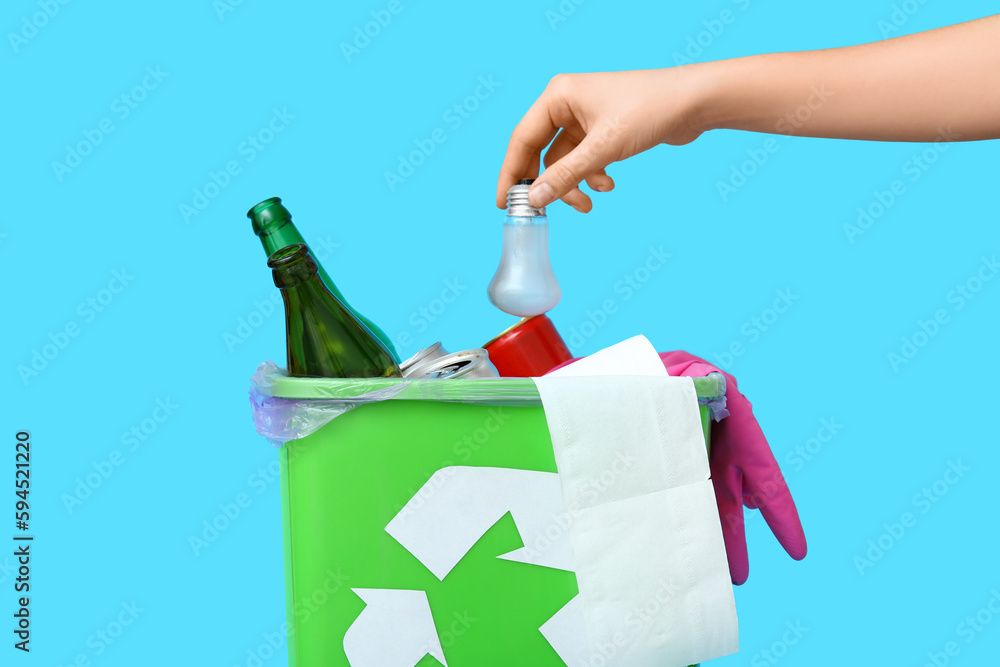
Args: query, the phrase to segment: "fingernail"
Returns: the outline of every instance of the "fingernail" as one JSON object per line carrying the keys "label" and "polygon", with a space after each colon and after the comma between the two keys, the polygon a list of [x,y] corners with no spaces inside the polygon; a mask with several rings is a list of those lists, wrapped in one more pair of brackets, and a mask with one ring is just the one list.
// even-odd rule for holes
{"label": "fingernail", "polygon": [[602,185],[598,185],[595,189],[596,191],[601,192],[606,192],[607,188],[606,187]]}
{"label": "fingernail", "polygon": [[551,187],[546,183],[540,183],[533,186],[529,191],[529,202],[536,207],[542,207],[547,205],[554,200],[554,193]]}

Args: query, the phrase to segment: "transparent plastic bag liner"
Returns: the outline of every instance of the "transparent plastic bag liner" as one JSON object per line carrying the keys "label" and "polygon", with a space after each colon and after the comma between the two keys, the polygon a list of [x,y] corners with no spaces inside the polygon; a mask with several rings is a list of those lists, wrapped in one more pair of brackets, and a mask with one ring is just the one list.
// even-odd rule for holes
{"label": "transparent plastic bag liner", "polygon": [[[280,446],[285,442],[310,435],[335,418],[360,405],[387,400],[415,400],[516,407],[542,406],[535,383],[529,378],[435,379],[364,378],[350,379],[316,378],[291,378],[271,360],[261,364],[253,376],[249,395],[256,431],[274,445]],[[712,372],[707,378],[694,378],[699,404],[708,407],[714,420],[718,421],[727,416],[724,375]]]}

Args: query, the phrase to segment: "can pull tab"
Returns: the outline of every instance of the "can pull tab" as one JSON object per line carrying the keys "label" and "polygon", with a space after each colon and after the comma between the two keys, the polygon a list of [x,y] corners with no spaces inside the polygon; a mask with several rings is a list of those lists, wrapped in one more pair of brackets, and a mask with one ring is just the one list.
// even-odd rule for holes
{"label": "can pull tab", "polygon": [[561,289],[551,267],[548,248],[548,224],[544,207],[533,207],[528,200],[528,191],[534,179],[522,179],[508,190],[507,197],[508,209],[504,223],[502,255],[498,268],[488,288],[489,299],[498,308],[507,313],[522,317],[529,317],[543,314],[557,305],[561,298]]}

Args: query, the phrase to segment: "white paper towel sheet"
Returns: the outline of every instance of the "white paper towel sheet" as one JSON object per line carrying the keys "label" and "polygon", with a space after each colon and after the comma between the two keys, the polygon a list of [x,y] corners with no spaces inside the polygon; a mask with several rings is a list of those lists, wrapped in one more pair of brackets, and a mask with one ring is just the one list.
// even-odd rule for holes
{"label": "white paper towel sheet", "polygon": [[580,592],[541,631],[569,665],[605,664],[620,667],[680,667],[737,652],[738,630],[734,598],[693,382],[690,378],[669,378],[653,346],[641,335],[604,350],[548,376],[536,378],[552,439],[565,508],[574,518],[567,530]]}

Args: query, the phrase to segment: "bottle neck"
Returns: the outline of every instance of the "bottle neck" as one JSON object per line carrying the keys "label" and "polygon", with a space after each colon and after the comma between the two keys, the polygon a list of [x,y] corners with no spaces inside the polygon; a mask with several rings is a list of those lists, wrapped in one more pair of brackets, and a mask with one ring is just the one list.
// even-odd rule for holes
{"label": "bottle neck", "polygon": [[307,313],[315,307],[320,305],[329,306],[330,293],[321,282],[315,274],[313,276],[302,281],[286,285],[279,288],[286,305],[291,307],[291,312],[300,315]]}
{"label": "bottle neck", "polygon": [[291,220],[292,219],[282,219],[274,222],[263,227],[257,234],[268,256],[279,250],[292,244],[305,243],[303,238]]}
{"label": "bottle neck", "polygon": [[320,312],[328,305],[325,301],[329,294],[315,276],[306,280],[280,288],[286,314],[287,360],[287,370],[292,377],[336,377],[343,376],[343,369],[338,359],[324,337],[325,330]]}
{"label": "bottle neck", "polygon": [[504,224],[508,226],[528,226],[547,225],[547,217],[544,215],[514,215],[508,214],[504,220]]}
{"label": "bottle neck", "polygon": [[325,287],[315,273],[304,280],[279,287],[285,307],[287,367],[289,375],[296,377],[400,377],[400,371],[392,355],[372,332],[359,320]]}

